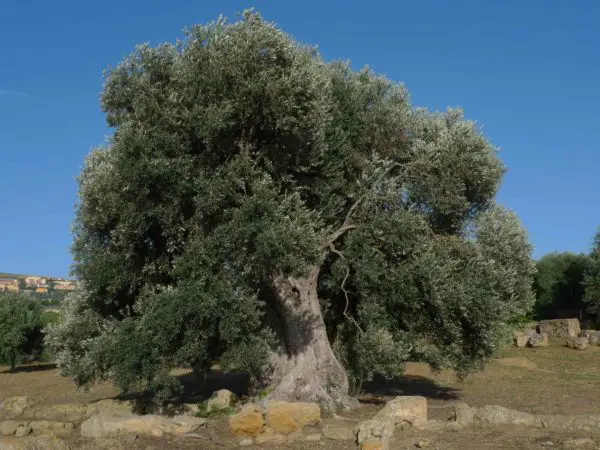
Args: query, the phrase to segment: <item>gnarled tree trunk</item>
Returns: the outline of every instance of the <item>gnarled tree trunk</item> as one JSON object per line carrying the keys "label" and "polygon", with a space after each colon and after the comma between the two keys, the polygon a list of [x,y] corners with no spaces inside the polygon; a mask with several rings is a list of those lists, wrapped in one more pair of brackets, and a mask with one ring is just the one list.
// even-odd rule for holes
{"label": "gnarled tree trunk", "polygon": [[336,357],[329,341],[317,294],[318,268],[314,268],[307,277],[297,278],[278,276],[273,280],[274,300],[276,311],[281,323],[280,338],[281,342],[272,359],[274,370],[272,381],[273,389],[269,395],[270,399],[292,400],[318,402],[324,409],[332,411],[349,405],[347,373]]}

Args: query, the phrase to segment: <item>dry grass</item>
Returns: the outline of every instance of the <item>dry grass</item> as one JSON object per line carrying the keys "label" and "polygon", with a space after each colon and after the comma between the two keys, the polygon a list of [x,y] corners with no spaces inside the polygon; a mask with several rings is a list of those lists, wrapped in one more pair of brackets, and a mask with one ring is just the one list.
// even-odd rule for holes
{"label": "dry grass", "polygon": [[11,396],[30,396],[38,404],[88,403],[97,400],[116,396],[117,392],[107,383],[100,384],[87,392],[76,389],[71,380],[60,376],[52,364],[34,364],[18,368],[15,373],[8,373],[6,368],[0,367],[0,401]]}
{"label": "dry grass", "polygon": [[438,389],[444,389],[453,393],[453,398],[440,399],[439,395],[429,395],[427,391],[421,394],[428,396],[434,404],[446,403],[450,401],[462,401],[472,405],[495,404],[537,414],[575,414],[598,413],[597,401],[600,396],[600,347],[591,347],[584,351],[580,351],[564,347],[561,342],[551,342],[551,346],[544,348],[507,348],[500,357],[489,364],[484,371],[471,375],[462,383],[458,383],[452,373],[433,374],[425,365],[411,364],[405,375],[421,377],[429,381]]}
{"label": "dry grass", "polygon": [[[564,347],[561,342],[552,342],[547,348],[508,348],[483,371],[469,376],[463,383],[459,383],[451,372],[432,373],[427,366],[420,364],[408,364],[405,376],[393,382],[372,386],[371,392],[386,397],[397,395],[425,395],[433,406],[449,405],[459,401],[478,406],[486,404],[496,404],[533,413],[579,414],[598,413],[597,400],[600,396],[600,347],[591,347],[582,352]],[[108,384],[102,383],[87,392],[77,391],[70,380],[60,376],[55,368],[47,364],[24,367],[16,373],[5,373],[0,367],[0,399],[16,395],[28,395],[41,404],[58,403],[82,403],[115,396],[117,392]]]}
{"label": "dry grass", "polygon": [[[398,395],[423,395],[429,398],[431,418],[443,419],[451,410],[446,408],[459,401],[476,406],[495,404],[533,413],[556,414],[598,414],[597,402],[600,397],[600,347],[591,347],[582,352],[564,347],[561,342],[552,342],[548,348],[524,349],[508,348],[482,372],[473,374],[460,384],[451,372],[434,374],[423,364],[409,364],[405,376],[390,383],[382,383],[371,386],[371,392],[383,402],[388,397]],[[564,448],[563,443],[568,437],[582,437],[568,433],[552,433],[542,430],[513,427],[505,429],[469,429],[459,432],[423,432],[412,430],[396,435],[393,448],[414,448],[419,439],[428,439],[431,448],[447,449],[514,448],[547,448],[545,442],[551,440],[557,448]],[[28,366],[15,374],[0,372],[0,401],[9,396],[28,395],[40,404],[61,403],[83,403],[114,396],[118,393],[109,384],[101,384],[88,392],[77,392],[70,380],[60,377],[55,368],[47,365]],[[164,440],[143,439],[122,448],[169,448],[178,449],[201,448],[235,448],[238,443],[228,434],[226,421],[214,421],[203,431],[204,437],[198,441],[175,439]],[[349,420],[348,426],[372,416],[382,405],[365,403],[361,408],[342,414]],[[318,447],[334,450],[355,447],[349,442],[323,441]],[[315,447],[315,443],[298,442],[277,447],[303,450]],[[77,436],[72,436],[74,448],[85,448],[90,443]],[[587,437],[592,437],[600,444],[600,436],[588,432]]]}

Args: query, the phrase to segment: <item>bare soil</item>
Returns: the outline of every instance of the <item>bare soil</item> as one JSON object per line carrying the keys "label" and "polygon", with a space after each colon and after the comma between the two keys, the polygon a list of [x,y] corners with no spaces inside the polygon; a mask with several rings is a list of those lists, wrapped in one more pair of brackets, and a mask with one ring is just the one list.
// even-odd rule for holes
{"label": "bare soil", "polygon": [[[600,396],[600,347],[591,347],[582,352],[564,347],[561,342],[552,342],[547,348],[508,348],[483,371],[472,375],[460,384],[451,372],[432,373],[427,366],[420,364],[408,364],[405,376],[389,382],[377,380],[367,387],[360,407],[340,414],[345,420],[324,417],[324,423],[342,423],[350,429],[359,421],[372,417],[387,399],[399,395],[423,395],[429,399],[429,418],[444,419],[450,416],[454,403],[463,402],[475,406],[492,404],[537,414],[600,414],[598,403]],[[592,438],[595,444],[578,448],[600,448],[600,433],[553,433],[545,430],[516,427],[486,429],[468,429],[457,432],[438,432],[411,430],[396,433],[392,449],[416,448],[417,441],[426,441],[428,448],[451,449],[496,449],[575,448],[569,439]],[[9,396],[28,395],[40,404],[83,403],[116,396],[117,392],[109,384],[100,384],[87,392],[76,391],[70,380],[61,377],[52,365],[34,365],[22,368],[15,373],[0,372],[0,401]],[[229,435],[226,419],[213,421],[196,436],[165,439],[140,439],[123,443],[123,448],[141,449],[158,448],[186,449],[195,448],[210,449],[237,448],[237,441]],[[352,442],[323,439],[319,442],[298,441],[291,443],[248,447],[253,449],[266,448],[314,449],[315,447],[334,450],[356,448]],[[68,441],[76,448],[95,448],[92,442],[74,436]],[[211,389],[219,387],[218,377],[211,382]],[[189,385],[189,376],[180,371],[181,378]],[[223,385],[233,390],[238,390],[226,379]]]}

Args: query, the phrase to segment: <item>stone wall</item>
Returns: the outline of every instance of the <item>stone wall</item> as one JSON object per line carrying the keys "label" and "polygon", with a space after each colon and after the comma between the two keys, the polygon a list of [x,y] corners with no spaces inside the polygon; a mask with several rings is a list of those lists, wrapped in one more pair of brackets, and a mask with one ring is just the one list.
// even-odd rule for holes
{"label": "stone wall", "polygon": [[575,318],[568,319],[564,319],[544,320],[540,321],[539,328],[541,333],[546,333],[550,337],[578,337],[581,330],[579,320]]}

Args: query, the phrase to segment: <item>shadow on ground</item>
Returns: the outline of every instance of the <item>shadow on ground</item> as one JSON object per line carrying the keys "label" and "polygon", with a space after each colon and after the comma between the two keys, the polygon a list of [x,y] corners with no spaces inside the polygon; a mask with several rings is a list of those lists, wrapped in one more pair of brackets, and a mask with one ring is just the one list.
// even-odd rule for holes
{"label": "shadow on ground", "polygon": [[159,411],[164,414],[170,415],[182,413],[185,404],[197,404],[211,397],[214,392],[220,389],[228,389],[239,397],[243,397],[249,394],[250,388],[250,376],[246,373],[228,373],[217,371],[210,371],[203,382],[199,381],[193,373],[187,373],[175,376],[182,388],[181,395],[168,401],[168,407],[161,407],[152,401],[152,395],[148,392],[123,393],[115,398],[121,400],[132,400],[135,402],[134,411],[141,414],[155,413]]}
{"label": "shadow on ground", "polygon": [[363,388],[363,392],[366,398],[370,396],[377,397],[389,397],[402,395],[409,396],[422,396],[434,400],[455,400],[460,397],[459,391],[453,388],[442,386],[430,379],[419,376],[403,376],[387,380],[382,377],[377,377],[371,382],[366,384]]}
{"label": "shadow on ground", "polygon": [[204,382],[199,382],[195,376],[191,373],[183,375],[177,377],[183,388],[184,396],[189,397],[203,399],[209,398],[213,392],[223,388],[231,391],[239,397],[246,396],[249,392],[251,383],[249,374],[241,372],[233,373],[228,373],[217,371],[212,371],[208,373]]}
{"label": "shadow on ground", "polygon": [[7,374],[39,372],[47,371],[48,370],[52,370],[56,368],[56,364],[52,363],[47,363],[43,364],[37,364],[18,366],[11,372],[10,369],[6,369],[0,372],[0,374]]}
{"label": "shadow on ground", "polygon": [[[119,395],[113,398],[124,400],[134,400],[136,412],[144,414],[160,412],[169,415],[178,414],[182,412],[186,404],[198,404],[207,399],[216,391],[220,389],[228,389],[239,397],[244,397],[249,394],[251,384],[249,373],[229,373],[218,371],[210,371],[204,381],[199,381],[192,372],[180,374],[176,376],[182,387],[181,395],[168,401],[168,407],[154,403],[149,392],[132,392]],[[384,403],[391,397],[406,395],[424,396],[430,400],[446,401],[459,399],[460,395],[457,389],[441,385],[430,379],[416,375],[408,375],[387,380],[382,377],[377,377],[363,387],[359,400],[362,403],[371,403],[375,404]],[[54,368],[54,365],[40,365],[26,366],[20,370],[31,371],[36,370],[40,371]]]}

